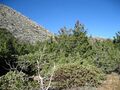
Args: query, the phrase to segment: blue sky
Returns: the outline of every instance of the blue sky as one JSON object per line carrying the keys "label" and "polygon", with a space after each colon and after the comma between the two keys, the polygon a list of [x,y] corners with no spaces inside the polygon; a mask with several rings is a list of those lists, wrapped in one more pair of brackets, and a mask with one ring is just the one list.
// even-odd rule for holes
{"label": "blue sky", "polygon": [[88,35],[97,36],[101,37],[112,38],[118,30],[119,32],[120,30],[120,0],[0,0],[0,3],[2,3],[9,6],[35,21],[42,26],[49,30],[49,31],[53,33],[57,33],[59,29],[65,26],[68,28],[73,28],[76,21],[77,20],[84,24],[87,29]]}

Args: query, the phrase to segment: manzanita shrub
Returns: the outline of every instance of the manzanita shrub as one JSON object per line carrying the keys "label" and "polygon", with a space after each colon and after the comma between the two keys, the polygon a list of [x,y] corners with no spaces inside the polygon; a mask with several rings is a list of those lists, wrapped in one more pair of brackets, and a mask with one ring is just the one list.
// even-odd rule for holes
{"label": "manzanita shrub", "polygon": [[59,89],[71,88],[76,87],[86,86],[97,87],[101,82],[104,78],[104,75],[102,71],[96,67],[92,65],[87,64],[85,65],[80,65],[80,63],[70,63],[62,65],[61,65],[56,69],[53,80],[53,87]]}

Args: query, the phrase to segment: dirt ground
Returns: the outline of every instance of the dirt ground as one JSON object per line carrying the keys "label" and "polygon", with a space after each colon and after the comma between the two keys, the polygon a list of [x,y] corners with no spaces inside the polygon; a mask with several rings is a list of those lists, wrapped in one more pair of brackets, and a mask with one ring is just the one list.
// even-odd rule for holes
{"label": "dirt ground", "polygon": [[111,73],[110,75],[107,75],[107,79],[103,82],[102,86],[97,89],[98,90],[120,90],[120,76],[119,75],[115,73]]}

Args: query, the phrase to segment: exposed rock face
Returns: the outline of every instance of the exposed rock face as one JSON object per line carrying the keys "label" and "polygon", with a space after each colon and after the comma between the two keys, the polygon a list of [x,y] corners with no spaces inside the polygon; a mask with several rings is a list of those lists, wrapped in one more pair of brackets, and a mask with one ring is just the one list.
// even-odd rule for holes
{"label": "exposed rock face", "polygon": [[21,41],[26,42],[35,43],[37,41],[42,41],[50,37],[52,34],[39,25],[28,18],[24,16],[20,13],[16,11],[9,7],[2,4],[0,4],[0,28],[5,28],[11,32],[15,37]]}

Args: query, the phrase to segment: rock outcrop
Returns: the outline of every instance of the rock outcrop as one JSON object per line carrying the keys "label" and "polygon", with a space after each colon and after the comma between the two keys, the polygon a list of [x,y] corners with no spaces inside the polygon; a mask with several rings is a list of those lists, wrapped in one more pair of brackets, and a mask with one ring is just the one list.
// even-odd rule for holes
{"label": "rock outcrop", "polygon": [[37,41],[41,41],[45,40],[51,36],[52,36],[52,34],[42,27],[40,26],[39,25],[28,18],[20,13],[7,6],[6,5],[0,4],[0,28],[4,28],[8,30],[12,33],[14,37],[23,42],[27,42],[34,43]]}

